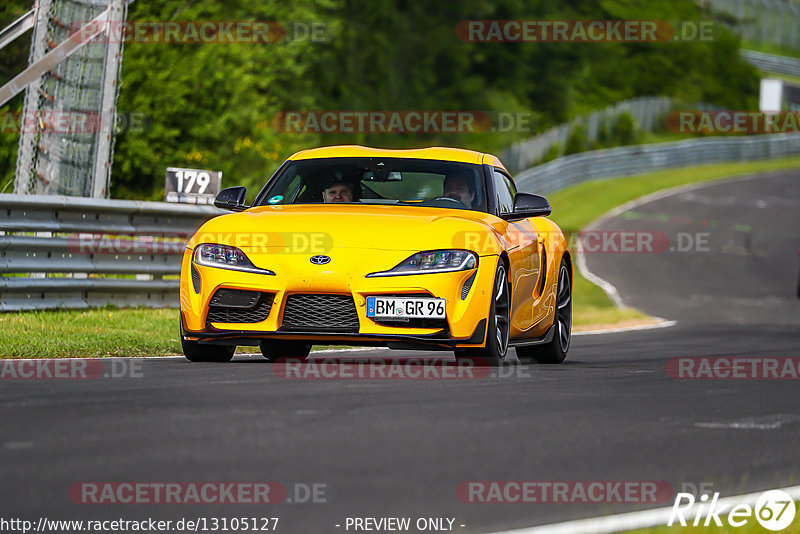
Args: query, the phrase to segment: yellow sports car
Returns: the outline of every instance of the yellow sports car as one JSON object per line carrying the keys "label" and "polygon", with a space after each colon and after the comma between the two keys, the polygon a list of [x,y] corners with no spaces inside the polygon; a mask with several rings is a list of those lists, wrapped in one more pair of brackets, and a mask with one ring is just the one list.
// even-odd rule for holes
{"label": "yellow sports car", "polygon": [[237,212],[208,220],[189,240],[183,258],[180,286],[181,340],[185,356],[192,361],[230,361],[237,345],[259,346],[266,359],[307,357],[313,344],[387,346],[391,348],[454,351],[456,356],[496,365],[516,360],[508,347],[514,347],[517,356],[551,364],[563,361],[570,346],[572,265],[564,234],[547,216],[552,210],[543,196],[517,192],[512,178],[496,156],[454,148],[390,150],[351,146],[335,146],[302,151],[288,158],[268,181],[248,207],[245,187],[222,189],[214,205]]}

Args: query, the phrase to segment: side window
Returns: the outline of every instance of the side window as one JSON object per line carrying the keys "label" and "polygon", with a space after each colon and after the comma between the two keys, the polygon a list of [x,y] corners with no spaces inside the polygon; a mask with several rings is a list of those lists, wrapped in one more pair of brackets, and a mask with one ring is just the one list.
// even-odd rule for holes
{"label": "side window", "polygon": [[499,214],[506,213],[511,213],[513,210],[513,204],[516,193],[515,187],[511,181],[507,176],[496,170],[493,171],[494,186],[496,198],[496,204],[498,207]]}
{"label": "side window", "polygon": [[303,178],[299,175],[296,175],[292,180],[286,189],[285,198],[281,203],[292,203],[298,198],[302,191],[305,187]]}

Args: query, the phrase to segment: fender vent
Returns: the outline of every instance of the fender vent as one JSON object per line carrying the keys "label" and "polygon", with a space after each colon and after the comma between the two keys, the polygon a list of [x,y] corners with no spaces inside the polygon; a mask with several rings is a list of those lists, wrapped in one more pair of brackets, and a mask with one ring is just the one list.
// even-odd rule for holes
{"label": "fender vent", "polygon": [[193,288],[196,294],[199,294],[201,290],[201,280],[200,275],[193,262],[191,265],[191,277]]}
{"label": "fender vent", "polygon": [[467,279],[462,287],[460,296],[461,300],[465,300],[473,284],[476,277],[477,271],[474,271],[471,276]]}
{"label": "fender vent", "polygon": [[537,291],[536,295],[540,297],[543,293],[545,285],[547,272],[547,259],[545,246],[546,245],[542,244],[541,258],[540,275],[540,282]]}

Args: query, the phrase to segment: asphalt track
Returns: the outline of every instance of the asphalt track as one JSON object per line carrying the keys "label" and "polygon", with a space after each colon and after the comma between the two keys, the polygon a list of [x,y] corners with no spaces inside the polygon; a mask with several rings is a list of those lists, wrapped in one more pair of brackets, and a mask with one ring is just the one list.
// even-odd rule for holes
{"label": "asphalt track", "polygon": [[[617,287],[626,303],[679,323],[673,328],[576,337],[567,362],[559,366],[521,365],[511,377],[494,376],[469,380],[289,380],[275,376],[275,367],[257,357],[239,357],[230,364],[192,364],[179,358],[141,361],[141,377],[86,380],[0,380],[2,455],[0,462],[0,517],[30,519],[172,519],[206,517],[279,517],[279,533],[345,532],[346,517],[454,517],[455,532],[486,532],[672,504],[566,503],[489,504],[463,503],[455,493],[460,482],[476,480],[574,481],[666,481],[677,491],[685,484],[709,483],[724,496],[795,484],[800,478],[797,450],[800,434],[798,380],[676,380],[665,372],[668,359],[687,356],[800,357],[800,300],[795,297],[800,243],[800,172],[784,172],[714,184],[655,200],[598,223],[599,230],[659,231],[676,241],[678,233],[708,232],[708,251],[587,254],[589,269]],[[270,481],[327,484],[328,502],[323,504],[229,505],[75,504],[67,494],[71,485],[83,481]],[[358,355],[387,355],[379,350]]]}

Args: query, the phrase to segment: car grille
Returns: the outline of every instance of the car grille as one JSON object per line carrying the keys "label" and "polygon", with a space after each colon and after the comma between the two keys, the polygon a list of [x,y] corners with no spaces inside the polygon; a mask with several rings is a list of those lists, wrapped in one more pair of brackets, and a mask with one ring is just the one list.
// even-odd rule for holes
{"label": "car grille", "polygon": [[[241,293],[254,293],[257,297],[254,304],[250,307],[210,305],[207,317],[207,323],[257,323],[266,320],[270,312],[272,304],[275,295],[271,293],[246,292],[242,291]],[[229,290],[219,290],[211,300],[212,304],[220,291],[231,291]]]}
{"label": "car grille", "polygon": [[359,322],[353,298],[349,295],[309,294],[292,294],[287,298],[283,314],[282,330],[311,331],[358,332]]}

